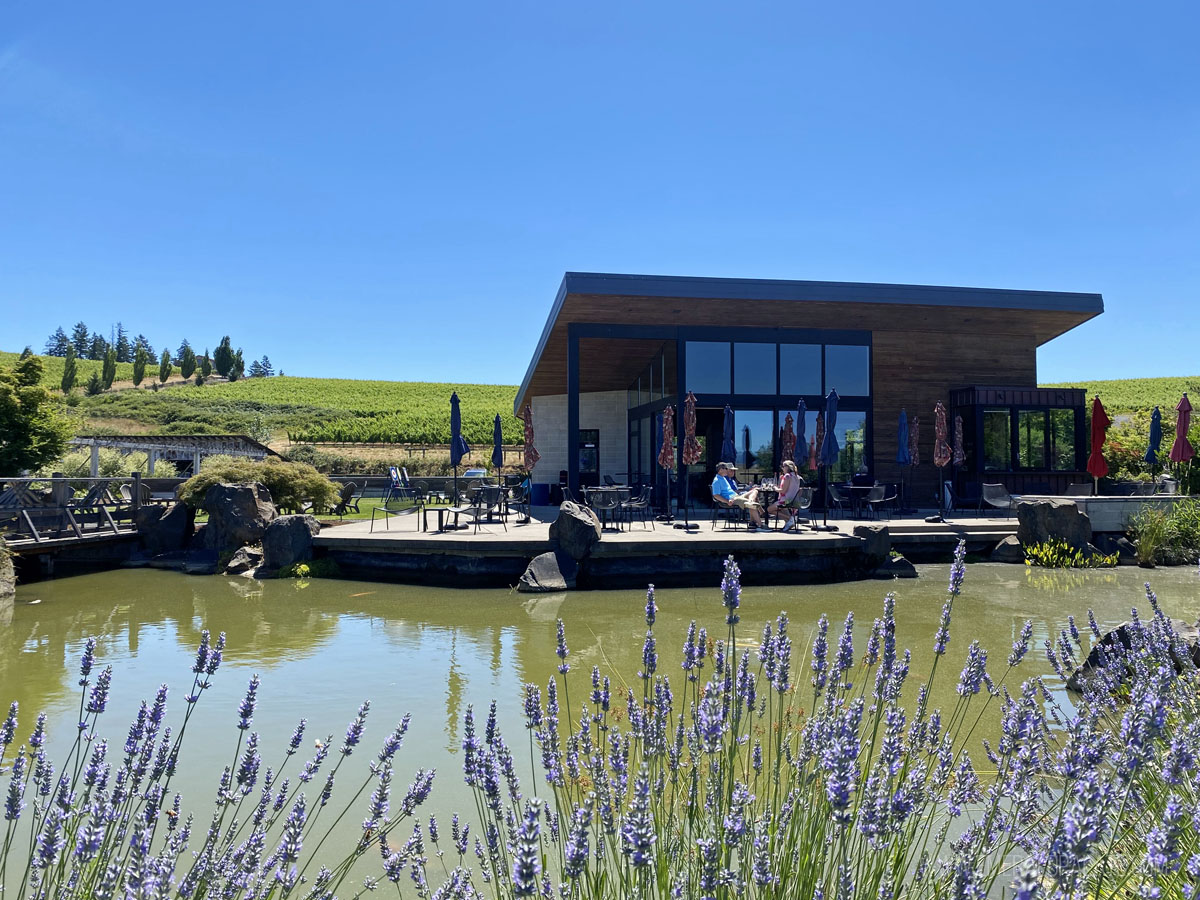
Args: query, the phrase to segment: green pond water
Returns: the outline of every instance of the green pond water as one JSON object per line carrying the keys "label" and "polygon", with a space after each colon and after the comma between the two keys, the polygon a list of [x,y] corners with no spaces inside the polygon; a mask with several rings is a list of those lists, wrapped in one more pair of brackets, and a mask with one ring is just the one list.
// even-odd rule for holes
{"label": "green pond water", "polygon": [[[112,697],[100,731],[119,747],[140,699],[151,698],[162,681],[172,685],[169,722],[179,724],[201,629],[228,634],[224,665],[193,716],[174,787],[184,793],[184,805],[205,822],[220,770],[231,761],[237,739],[237,705],[253,672],[263,677],[253,728],[262,734],[264,766],[277,767],[295,723],[303,716],[310,722],[302,753],[313,754],[313,740],[333,734],[336,748],[362,699],[372,703],[364,745],[340,775],[335,799],[349,799],[385,734],[408,711],[413,722],[396,764],[396,781],[406,785],[418,767],[436,768],[438,775],[426,813],[473,809],[461,777],[461,722],[469,703],[482,721],[491,699],[498,699],[501,725],[527,779],[530,771],[521,707],[523,684],[532,681],[543,685],[555,674],[555,619],[563,618],[571,651],[570,700],[577,716],[593,664],[612,677],[614,686],[633,685],[642,661],[644,591],[617,591],[538,596],[499,590],[459,590],[337,580],[255,582],[243,578],[195,577],[149,570],[116,570],[20,586],[10,624],[0,625],[0,702],[20,701],[22,741],[39,709],[48,713],[53,747],[60,759],[73,739],[79,704],[78,657],[89,635],[98,640],[97,664],[115,667]],[[990,669],[997,678],[1024,619],[1033,619],[1036,648],[1075,614],[1084,630],[1089,606],[1103,627],[1128,619],[1130,605],[1146,608],[1143,582],[1150,579],[1167,614],[1194,622],[1200,612],[1200,578],[1195,569],[1051,571],[993,564],[970,565],[963,593],[957,603],[949,654],[939,668],[934,701],[949,706],[969,640],[978,639],[990,652]],[[920,579],[821,586],[744,588],[740,641],[756,642],[764,621],[786,609],[797,653],[792,669],[804,697],[809,689],[806,653],[818,618],[826,612],[837,631],[849,610],[854,612],[859,655],[887,590],[897,592],[898,646],[913,650],[912,684],[924,680],[932,660],[931,643],[946,590],[949,566],[922,566]],[[658,591],[659,672],[670,674],[679,696],[681,645],[691,619],[722,637],[726,627],[717,585],[710,588]],[[1050,672],[1043,653],[1032,651],[1021,675]],[[364,810],[355,810],[339,834],[343,845],[352,840]],[[285,773],[294,775],[304,756],[296,756]]]}

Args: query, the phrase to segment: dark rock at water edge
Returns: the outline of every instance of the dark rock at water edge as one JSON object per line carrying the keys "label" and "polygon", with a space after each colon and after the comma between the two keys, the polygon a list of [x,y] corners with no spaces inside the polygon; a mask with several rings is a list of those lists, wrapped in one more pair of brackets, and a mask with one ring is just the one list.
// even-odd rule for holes
{"label": "dark rock at water edge", "polygon": [[[1120,653],[1117,649],[1118,645],[1126,651],[1132,646],[1131,630],[1133,626],[1132,622],[1126,621],[1104,635],[1091,650],[1085,662],[1072,673],[1067,682],[1068,689],[1077,692],[1082,691],[1085,682],[1092,673],[1113,663],[1113,651]],[[1171,619],[1171,626],[1176,636],[1182,641],[1186,648],[1187,657],[1174,659],[1176,672],[1179,672],[1190,666],[1200,666],[1200,630],[1197,626],[1181,620]]]}
{"label": "dark rock at water edge", "polygon": [[269,524],[279,516],[268,489],[260,483],[238,484],[220,484],[212,485],[206,492],[203,505],[209,516],[208,526],[205,530],[205,548],[219,553],[230,552],[242,546],[257,544],[261,542]]}
{"label": "dark rock at water edge", "polygon": [[263,563],[269,569],[276,569],[311,560],[313,555],[313,538],[319,534],[320,526],[316,518],[310,515],[286,515],[276,519],[267,526],[263,536]]}
{"label": "dark rock at water edge", "polygon": [[1000,541],[990,556],[990,560],[994,562],[1011,563],[1024,563],[1026,555],[1018,538],[1012,534]]}
{"label": "dark rock at water edge", "polygon": [[195,511],[183,503],[177,502],[168,507],[156,505],[143,505],[138,508],[135,518],[139,543],[143,550],[153,555],[185,549],[191,540],[194,526]]}
{"label": "dark rock at water edge", "polygon": [[175,571],[200,575],[216,574],[219,569],[219,558],[216,551],[203,549],[171,551],[152,555],[142,551],[135,552],[123,563],[126,568],[151,568]]}
{"label": "dark rock at water edge", "polygon": [[1092,537],[1091,522],[1074,501],[1062,499],[1041,499],[1032,501],[1022,501],[1018,503],[1018,540],[1022,546],[1028,547],[1054,540],[1064,541],[1072,549],[1086,551]]}
{"label": "dark rock at water edge", "polygon": [[237,550],[225,565],[223,574],[241,574],[256,568],[263,562],[263,551],[253,548],[242,547]]}
{"label": "dark rock at water edge", "polygon": [[576,561],[584,559],[601,539],[599,524],[591,510],[568,501],[561,504],[557,517],[551,524],[549,530],[549,539],[556,543],[559,549]]}
{"label": "dark rock at water edge", "polygon": [[541,554],[533,559],[518,582],[517,591],[523,593],[536,593],[559,592],[575,588],[578,571],[578,563],[567,553],[560,551],[554,551]]}
{"label": "dark rock at water edge", "polygon": [[863,552],[866,558],[864,564],[869,569],[876,569],[888,562],[891,543],[888,526],[876,524],[860,524],[853,527],[853,535],[863,541]]}
{"label": "dark rock at water edge", "polygon": [[1096,535],[1095,540],[1096,546],[1100,552],[1106,555],[1117,554],[1119,565],[1136,565],[1138,561],[1134,544],[1125,537],[1105,533]]}
{"label": "dark rock at water edge", "polygon": [[918,573],[913,564],[903,556],[889,558],[886,562],[877,568],[875,572],[875,578],[918,578]]}

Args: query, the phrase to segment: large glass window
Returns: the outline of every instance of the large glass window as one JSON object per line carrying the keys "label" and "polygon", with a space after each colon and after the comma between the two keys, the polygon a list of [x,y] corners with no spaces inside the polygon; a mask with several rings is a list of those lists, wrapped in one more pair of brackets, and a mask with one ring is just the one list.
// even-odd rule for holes
{"label": "large glass window", "polygon": [[1008,409],[984,409],[983,414],[983,458],[985,471],[1012,471],[1010,413]]}
{"label": "large glass window", "polygon": [[1018,410],[1018,464],[1020,468],[1042,470],[1046,468],[1046,428],[1047,410]]}
{"label": "large glass window", "polygon": [[822,394],[821,344],[780,344],[779,348],[780,360],[780,393],[795,395],[799,394],[818,395]]}
{"label": "large glass window", "polygon": [[1070,471],[1076,469],[1075,446],[1075,414],[1073,409],[1056,408],[1049,410],[1050,420],[1050,454],[1052,469],[1060,471]]}
{"label": "large glass window", "polygon": [[777,390],[776,373],[776,343],[734,343],[734,391],[739,394],[775,394]]}
{"label": "large glass window", "polygon": [[731,345],[726,342],[690,342],[686,343],[686,367],[688,383],[683,389],[700,393],[710,393],[725,394],[731,393],[730,374],[731,359],[730,355]]}
{"label": "large glass window", "polygon": [[773,464],[774,434],[773,415],[772,411],[752,410],[737,410],[734,415],[735,433],[736,464],[739,468],[739,478],[746,482],[754,480],[751,476],[772,474]]}
{"label": "large glass window", "polygon": [[825,392],[835,388],[840,396],[870,396],[870,348],[866,346],[850,345],[826,345],[825,350]]}
{"label": "large glass window", "polygon": [[866,412],[861,412],[839,410],[834,431],[839,444],[839,455],[836,463],[829,472],[830,479],[836,481],[845,481],[855,474],[869,469],[865,446],[866,432]]}

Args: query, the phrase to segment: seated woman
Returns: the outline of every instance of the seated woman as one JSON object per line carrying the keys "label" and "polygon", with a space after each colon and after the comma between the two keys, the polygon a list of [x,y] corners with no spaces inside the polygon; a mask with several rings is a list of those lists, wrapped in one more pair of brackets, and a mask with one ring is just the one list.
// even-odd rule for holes
{"label": "seated woman", "polygon": [[717,468],[717,473],[712,483],[712,492],[714,503],[743,508],[748,512],[753,530],[768,531],[762,524],[761,510],[758,501],[758,490],[754,488],[743,492],[739,491],[735,480],[736,466],[726,462],[719,462]]}
{"label": "seated woman", "polygon": [[768,505],[768,512],[772,515],[778,515],[780,509],[788,510],[789,516],[783,530],[787,532],[799,525],[794,513],[793,505],[803,484],[795,463],[791,460],[785,460],[782,464],[782,475],[779,487],[779,493],[776,503]]}

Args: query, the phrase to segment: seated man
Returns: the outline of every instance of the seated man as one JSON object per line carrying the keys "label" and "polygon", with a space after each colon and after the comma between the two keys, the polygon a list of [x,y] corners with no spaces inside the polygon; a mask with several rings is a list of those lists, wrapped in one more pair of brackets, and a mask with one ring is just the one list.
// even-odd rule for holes
{"label": "seated man", "polygon": [[728,506],[735,506],[746,509],[749,515],[753,530],[768,531],[763,525],[758,499],[758,491],[755,487],[748,491],[740,492],[735,480],[736,467],[732,463],[722,462],[717,465],[717,473],[712,484],[712,493],[715,503],[721,503]]}

